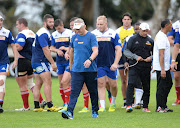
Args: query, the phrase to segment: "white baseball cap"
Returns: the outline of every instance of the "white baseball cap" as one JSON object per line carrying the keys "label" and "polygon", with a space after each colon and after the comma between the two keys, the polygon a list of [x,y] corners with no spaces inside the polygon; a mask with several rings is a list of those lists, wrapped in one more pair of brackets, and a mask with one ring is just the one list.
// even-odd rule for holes
{"label": "white baseball cap", "polygon": [[139,27],[140,27],[141,30],[150,30],[150,28],[148,24],[146,23],[141,23]]}
{"label": "white baseball cap", "polygon": [[79,29],[84,25],[86,24],[84,23],[83,19],[79,18],[75,20],[74,23],[73,29]]}
{"label": "white baseball cap", "polygon": [[0,19],[4,20],[4,19],[0,14]]}

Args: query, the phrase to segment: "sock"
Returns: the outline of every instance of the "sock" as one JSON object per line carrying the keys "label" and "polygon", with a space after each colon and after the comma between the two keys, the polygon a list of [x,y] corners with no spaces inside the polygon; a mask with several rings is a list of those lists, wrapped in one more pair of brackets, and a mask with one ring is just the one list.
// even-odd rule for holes
{"label": "sock", "polygon": [[112,96],[110,90],[107,90],[108,94],[109,101],[111,104],[112,98]]}
{"label": "sock", "polygon": [[53,105],[52,101],[48,102],[47,103],[48,108],[51,108]]}
{"label": "sock", "polygon": [[124,103],[124,106],[126,106],[126,98],[123,99]]}
{"label": "sock", "polygon": [[111,104],[116,104],[116,97],[113,97],[112,95],[112,99]]}
{"label": "sock", "polygon": [[178,101],[179,99],[180,101],[180,85],[176,85],[175,88]]}
{"label": "sock", "polygon": [[110,90],[107,90],[108,94],[108,98],[112,98],[110,97],[112,96]]}
{"label": "sock", "polygon": [[0,108],[2,108],[3,104],[3,100],[0,100]]}
{"label": "sock", "polygon": [[[43,98],[40,92],[40,96],[39,100],[40,104],[43,100]],[[34,86],[30,89],[31,91],[33,93]]]}
{"label": "sock", "polygon": [[34,104],[35,108],[40,108],[39,103],[39,101],[34,101]]}
{"label": "sock", "polygon": [[100,103],[101,107],[105,108],[105,100],[100,100]]}
{"label": "sock", "polygon": [[62,87],[59,88],[59,89],[61,97],[63,101],[64,104],[65,102],[65,97],[64,92]]}
{"label": "sock", "polygon": [[135,88],[136,100],[136,104],[141,103],[142,96],[143,94],[143,90],[141,89]]}
{"label": "sock", "polygon": [[21,96],[23,101],[24,107],[25,108],[27,109],[29,106],[28,98],[29,96],[29,91],[27,90],[25,91],[21,91]]}
{"label": "sock", "polygon": [[87,109],[88,108],[89,100],[89,92],[83,94],[84,101],[84,105]]}
{"label": "sock", "polygon": [[64,90],[65,100],[65,102],[68,106],[70,94],[71,92],[70,88],[68,88]]}

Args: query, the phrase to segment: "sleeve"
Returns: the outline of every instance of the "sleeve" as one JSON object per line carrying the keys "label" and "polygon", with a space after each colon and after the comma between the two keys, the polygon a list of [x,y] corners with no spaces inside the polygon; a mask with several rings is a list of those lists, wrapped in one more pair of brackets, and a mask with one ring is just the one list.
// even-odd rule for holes
{"label": "sleeve", "polygon": [[114,43],[115,47],[117,45],[120,45],[122,47],[120,38],[118,34],[115,35]]}
{"label": "sleeve", "polygon": [[23,48],[26,42],[26,36],[24,34],[20,33],[19,33],[16,39],[15,43],[16,43],[22,46]]}
{"label": "sleeve", "polygon": [[174,36],[175,38],[175,31],[172,27],[171,32],[168,33],[168,36]]}
{"label": "sleeve", "polygon": [[124,51],[127,41],[126,39],[125,39],[122,49],[122,51]]}
{"label": "sleeve", "polygon": [[55,46],[55,38],[54,40],[53,35],[51,35],[51,46]]}
{"label": "sleeve", "polygon": [[98,43],[95,35],[93,34],[92,33],[91,40],[91,47],[98,47]]}
{"label": "sleeve", "polygon": [[73,44],[75,36],[73,35],[71,39],[70,44],[69,44],[71,48],[74,48]]}
{"label": "sleeve", "polygon": [[156,43],[158,47],[158,49],[165,49],[166,47],[166,42],[165,44],[166,40],[163,38],[165,37],[160,37],[156,38]]}
{"label": "sleeve", "polygon": [[48,44],[49,39],[47,34],[45,33],[41,35],[38,37],[38,40],[41,47],[45,47],[49,45]]}
{"label": "sleeve", "polygon": [[8,38],[9,44],[14,43],[14,39],[11,32],[9,32],[9,37]]}
{"label": "sleeve", "polygon": [[179,43],[180,45],[180,33],[176,34],[174,43]]}
{"label": "sleeve", "polygon": [[118,28],[118,30],[117,28],[115,32],[118,34],[120,33],[120,28]]}
{"label": "sleeve", "polygon": [[132,53],[131,50],[133,43],[133,38],[131,37],[127,43],[125,47],[124,52],[123,52],[126,57],[132,60],[135,59],[139,58],[138,57],[138,55]]}

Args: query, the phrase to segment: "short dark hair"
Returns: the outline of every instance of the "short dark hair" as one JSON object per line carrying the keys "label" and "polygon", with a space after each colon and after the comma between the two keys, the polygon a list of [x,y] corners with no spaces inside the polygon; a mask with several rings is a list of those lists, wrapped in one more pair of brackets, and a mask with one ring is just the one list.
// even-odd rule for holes
{"label": "short dark hair", "polygon": [[49,14],[45,14],[43,18],[43,22],[46,22],[48,18],[53,18],[53,16]]}
{"label": "short dark hair", "polygon": [[16,20],[20,23],[18,24],[24,24],[25,27],[29,26],[28,25],[28,23],[26,19],[24,18],[19,18]]}
{"label": "short dark hair", "polygon": [[125,12],[127,13],[124,13],[122,18],[124,18],[126,16],[130,17],[131,20],[132,18],[132,17],[130,13],[129,12]]}
{"label": "short dark hair", "polygon": [[70,22],[75,21],[77,18],[78,20],[78,17],[74,17],[70,19]]}
{"label": "short dark hair", "polygon": [[63,25],[63,21],[60,19],[56,19],[54,23],[54,27],[56,27],[60,25],[60,26]]}
{"label": "short dark hair", "polygon": [[136,22],[134,26],[138,25],[138,27],[141,23],[140,22]]}
{"label": "short dark hair", "polygon": [[167,26],[170,22],[170,19],[164,19],[161,23],[161,28],[164,28],[166,24]]}

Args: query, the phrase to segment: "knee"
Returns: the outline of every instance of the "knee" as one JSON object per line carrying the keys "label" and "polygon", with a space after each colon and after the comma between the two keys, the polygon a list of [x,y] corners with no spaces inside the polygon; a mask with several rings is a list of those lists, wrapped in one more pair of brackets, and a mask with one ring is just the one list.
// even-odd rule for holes
{"label": "knee", "polygon": [[0,82],[0,86],[4,85],[4,80],[1,79]]}
{"label": "knee", "polygon": [[180,82],[180,76],[177,76],[177,74],[174,78],[176,82]]}
{"label": "knee", "polygon": [[98,81],[98,88],[105,88],[105,82],[101,81]]}

